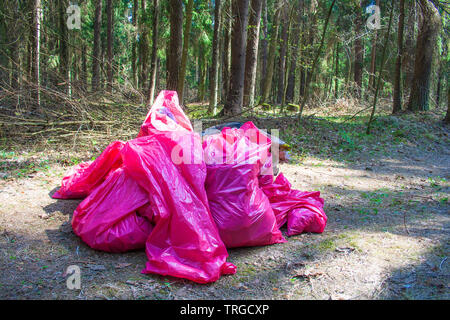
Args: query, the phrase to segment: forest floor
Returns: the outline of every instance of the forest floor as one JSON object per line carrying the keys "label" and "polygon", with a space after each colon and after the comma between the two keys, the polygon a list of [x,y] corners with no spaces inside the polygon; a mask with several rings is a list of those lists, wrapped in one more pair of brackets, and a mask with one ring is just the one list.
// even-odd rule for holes
{"label": "forest floor", "polygon": [[[109,254],[90,249],[72,232],[70,220],[79,200],[56,200],[51,198],[69,167],[98,155],[106,143],[92,143],[91,148],[80,148],[75,142],[66,148],[49,143],[25,147],[5,142],[0,147],[0,299],[450,299],[450,212],[449,208],[450,178],[450,128],[444,126],[435,114],[391,116],[383,115],[376,118],[371,136],[365,134],[366,116],[356,117],[350,121],[344,115],[332,116],[323,113],[314,117],[307,117],[299,124],[295,118],[254,119],[259,128],[280,128],[281,137],[294,146],[292,162],[279,167],[295,188],[307,191],[320,190],[325,202],[328,224],[323,234],[304,234],[288,238],[287,243],[270,246],[229,250],[229,261],[237,266],[237,274],[221,277],[216,283],[201,285],[180,279],[140,274],[146,262],[145,250],[121,254]],[[69,290],[66,285],[66,270],[71,264],[81,267],[81,290]],[[114,132],[107,132],[104,137],[114,137]]]}

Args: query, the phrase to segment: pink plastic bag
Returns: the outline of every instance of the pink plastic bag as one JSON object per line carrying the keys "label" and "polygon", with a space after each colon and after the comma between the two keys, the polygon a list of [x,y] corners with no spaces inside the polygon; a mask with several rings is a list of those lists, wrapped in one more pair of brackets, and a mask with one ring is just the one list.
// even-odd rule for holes
{"label": "pink plastic bag", "polygon": [[320,192],[302,192],[297,190],[291,189],[291,185],[284,175],[280,173],[273,183],[263,186],[263,191],[269,198],[272,207],[277,219],[279,228],[286,223],[288,227],[287,232],[288,236],[291,236],[306,232],[322,233],[326,227],[327,217],[323,209],[324,201],[320,196]]}
{"label": "pink plastic bag", "polygon": [[291,186],[287,179],[285,178],[283,174],[280,174],[273,182],[273,177],[271,177],[272,183],[266,183],[262,185],[262,189],[268,198],[277,220],[277,226],[280,228],[287,223],[287,214],[294,204],[291,202],[286,202],[286,198],[290,195],[291,191]]}
{"label": "pink plastic bag", "polygon": [[145,120],[138,135],[140,137],[149,135],[151,131],[155,132],[159,131],[162,132],[184,130],[193,131],[192,125],[180,106],[177,93],[174,91],[161,91],[161,92],[156,99]]}
{"label": "pink plastic bag", "polygon": [[92,248],[99,250],[110,252],[125,252],[131,250],[144,248],[146,240],[151,233],[153,227],[149,219],[138,214],[136,211],[145,206],[148,202],[148,196],[144,190],[122,169],[115,169],[99,187],[98,187],[85,199],[80,204],[75,211],[72,220],[72,226],[75,233],[86,243]]}
{"label": "pink plastic bag", "polygon": [[116,141],[109,145],[95,161],[82,163],[72,168],[68,174],[63,178],[61,187],[52,197],[56,199],[70,199],[83,198],[87,196],[106,179],[107,175],[112,171],[120,167],[122,163],[120,151],[123,148],[124,142]]}
{"label": "pink plastic bag", "polygon": [[[146,251],[148,259],[143,273],[152,273],[184,278],[201,283],[215,282],[223,274],[232,274],[236,272],[236,266],[226,262],[228,254],[209,211],[208,201],[204,187],[206,175],[206,168],[201,156],[201,150],[200,137],[196,134],[186,130],[167,133],[154,131],[150,136],[139,138],[128,142],[122,151],[125,169],[148,193],[151,207],[154,214],[155,227],[146,242]],[[179,159],[175,156],[180,146]],[[196,147],[200,152],[195,152]]]}
{"label": "pink plastic bag", "polygon": [[315,201],[320,202],[316,199],[321,199],[316,195],[312,195],[307,198],[304,198],[304,202],[300,205],[288,213],[288,223],[287,232],[288,236],[292,236],[300,234],[305,232],[318,233],[322,233],[326,227],[327,218],[320,204],[313,204]]}
{"label": "pink plastic bag", "polygon": [[141,128],[138,138],[127,143],[122,152],[125,169],[142,188],[146,190],[149,197],[150,208],[141,208],[142,212],[152,211],[155,227],[146,242],[146,251],[148,259],[144,273],[153,273],[184,278],[201,283],[215,282],[223,274],[235,274],[236,267],[226,261],[228,254],[211,215],[205,189],[206,167],[203,158],[200,136],[194,133],[190,122],[179,105],[176,91],[162,91],[156,100]]}
{"label": "pink plastic bag", "polygon": [[248,124],[238,129],[224,128],[220,134],[208,136],[203,144],[204,151],[207,164],[207,179],[205,184],[212,215],[219,229],[220,235],[225,244],[229,248],[238,247],[267,245],[286,242],[277,225],[275,216],[268,199],[259,187],[258,177],[263,166],[267,161],[268,155],[267,151],[270,146],[270,140],[261,142],[246,130],[254,129],[257,136],[257,128],[252,124]]}
{"label": "pink plastic bag", "polygon": [[122,252],[145,247],[148,259],[144,273],[153,273],[189,279],[201,283],[206,283],[218,280],[222,274],[235,274],[236,267],[226,261],[228,254],[211,215],[204,185],[206,177],[206,171],[200,137],[194,133],[191,124],[179,105],[176,91],[161,91],[141,128],[138,139],[130,141],[125,145],[121,142],[112,143],[96,161],[79,165],[65,178],[59,191],[55,194],[54,198],[87,197],[76,209],[72,221],[72,226],[75,233],[92,248],[110,252]]}

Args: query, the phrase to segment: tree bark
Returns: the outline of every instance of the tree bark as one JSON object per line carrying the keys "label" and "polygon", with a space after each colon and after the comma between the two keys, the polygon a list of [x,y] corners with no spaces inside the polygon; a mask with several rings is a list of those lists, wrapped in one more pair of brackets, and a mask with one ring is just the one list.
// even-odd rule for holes
{"label": "tree bark", "polygon": [[355,36],[356,38],[354,42],[355,57],[354,64],[354,80],[356,87],[356,91],[355,93],[357,97],[361,97],[362,86],[363,66],[363,49],[361,36],[362,34],[362,11],[361,13],[362,7],[361,2],[354,8],[356,9],[355,28]]}
{"label": "tree bark", "polygon": [[67,93],[68,83],[69,79],[68,78],[69,55],[68,44],[68,35],[66,21],[65,17],[67,5],[67,2],[64,0],[58,0],[59,22],[59,50],[60,68],[59,72],[61,77],[60,82],[63,83],[61,88],[63,93]]}
{"label": "tree bark", "polygon": [[[0,86],[10,84],[13,90],[18,90],[20,86],[20,82],[19,78],[21,69],[20,62],[20,47],[24,29],[20,17],[23,13],[24,8],[11,1],[0,8],[0,15],[3,17],[0,20],[0,43],[9,43],[3,47],[7,50],[0,50]],[[16,104],[19,103],[19,95],[15,95],[16,100]],[[12,67],[8,67],[10,63]]]}
{"label": "tree bark", "polygon": [[308,102],[309,96],[309,92],[310,82],[313,77],[315,74],[316,67],[321,53],[324,45],[326,35],[329,22],[331,16],[332,10],[336,1],[337,0],[333,0],[329,8],[322,35],[320,45],[317,51],[314,59],[313,62],[311,70],[311,75],[307,81],[306,80],[305,90],[305,94],[302,100],[302,102],[300,108],[300,112],[298,117],[300,121],[302,116],[302,112],[304,108]]}
{"label": "tree bark", "polygon": [[204,42],[200,42],[199,48],[200,62],[200,75],[198,90],[198,95],[197,100],[201,103],[205,100],[206,86],[207,71],[208,67],[207,62],[207,57],[205,53],[206,50]]}
{"label": "tree bark", "polygon": [[395,70],[394,90],[393,101],[393,114],[399,113],[402,109],[402,101],[401,78],[401,72],[403,53],[403,44],[404,22],[404,14],[405,2],[404,0],[400,0],[399,9],[400,12],[398,28],[397,54]]}
{"label": "tree bark", "polygon": [[33,57],[32,66],[32,79],[36,87],[34,94],[34,98],[37,106],[39,109],[41,104],[40,97],[40,47],[41,25],[41,14],[42,16],[41,0],[34,0],[33,3],[34,7],[33,8],[33,15],[34,19],[33,28],[32,57]]}
{"label": "tree bark", "polygon": [[335,84],[335,88],[334,93],[335,99],[338,99],[339,93],[339,77],[338,79],[339,73],[339,48],[340,50],[339,43],[339,38],[336,42],[335,63],[335,74],[334,78]]}
{"label": "tree bark", "polygon": [[430,0],[420,0],[420,5],[423,18],[420,28],[417,41],[415,65],[410,98],[408,105],[408,111],[424,111],[429,109],[430,79],[434,50],[436,46],[436,39],[438,34],[440,23],[440,17],[439,13]]}
{"label": "tree bark", "polygon": [[157,63],[158,65],[157,58],[158,60],[157,54],[159,34],[159,25],[160,5],[159,0],[153,0],[153,6],[154,4],[153,13],[153,26],[152,43],[151,66],[151,71],[147,101],[147,105],[153,105],[155,93],[156,86],[157,72]]}
{"label": "tree bark", "polygon": [[179,71],[181,62],[182,48],[183,19],[183,7],[182,0],[169,0],[170,24],[170,37],[168,54],[167,69],[167,89],[176,91],[178,89]]}
{"label": "tree bark", "polygon": [[267,1],[269,0],[263,0],[263,8],[262,12],[263,20],[263,38],[261,41],[261,59],[260,84],[260,94],[261,96],[264,88],[264,81],[267,70],[268,52],[268,7]]}
{"label": "tree bark", "polygon": [[447,112],[444,121],[446,124],[450,124],[450,86],[447,80]]}
{"label": "tree bark", "polygon": [[271,38],[269,52],[267,69],[266,73],[263,78],[264,82],[261,100],[260,103],[267,103],[272,87],[273,75],[274,74],[275,56],[277,47],[277,43],[279,28],[279,23],[281,12],[281,7],[276,11],[275,16]]}
{"label": "tree bark", "polygon": [[281,32],[280,43],[280,56],[278,68],[278,78],[279,76],[278,86],[277,103],[282,104],[284,99],[285,89],[286,56],[287,50],[289,30],[289,22],[288,13],[289,5],[285,5],[283,12]]}
{"label": "tree bark", "polygon": [[83,42],[82,49],[82,63],[81,69],[82,67],[82,90],[85,92],[87,92],[88,88],[88,77],[87,58],[87,45],[84,43]]}
{"label": "tree bark", "polygon": [[231,56],[232,56],[230,89],[228,95],[227,101],[224,107],[224,116],[230,116],[238,114],[242,109],[244,86],[244,79],[246,55],[247,33],[248,20],[249,0],[232,0],[233,24]]}
{"label": "tree bark", "polygon": [[148,23],[147,0],[141,0],[141,15],[139,21],[140,36],[139,39],[139,46],[140,66],[141,70],[140,74],[139,87],[143,89],[146,88],[149,70],[148,71],[149,63],[148,65],[149,55],[148,51],[149,49],[149,32]]}
{"label": "tree bark", "polygon": [[224,40],[223,63],[222,73],[223,91],[223,100],[225,103],[228,96],[230,85],[230,79],[231,57],[231,36],[232,24],[231,1],[233,0],[226,0],[223,12],[224,30]]}
{"label": "tree bark", "polygon": [[[378,34],[378,30],[373,30],[374,34],[372,43],[371,54],[371,62],[369,78],[369,88],[374,91],[375,85],[375,79],[376,59],[377,44]],[[376,0],[376,4],[379,8],[380,4],[380,1]]]}
{"label": "tree bark", "polygon": [[245,107],[254,106],[257,65],[259,41],[260,25],[262,9],[262,0],[251,0],[251,9],[249,21],[248,36],[247,42],[246,57],[245,68],[244,91],[243,105]]}
{"label": "tree bark", "polygon": [[409,7],[408,20],[405,29],[405,39],[403,61],[402,65],[404,76],[404,80],[403,82],[404,86],[404,90],[407,94],[411,90],[412,80],[414,76],[414,67],[416,36],[416,19],[415,15],[416,7],[416,1],[408,1]]}
{"label": "tree bark", "polygon": [[133,7],[132,22],[135,32],[134,38],[132,44],[132,82],[134,86],[138,86],[137,75],[137,49],[138,41],[137,43],[138,35],[138,29],[137,31],[138,23],[138,6],[139,0],[134,0],[133,3]]}
{"label": "tree bark", "polygon": [[317,36],[317,0],[312,0],[308,9],[308,18],[307,22],[309,25],[308,31],[307,44],[308,50],[304,50],[305,57],[304,61],[305,73],[304,90],[306,90],[306,85],[312,81],[312,70],[311,66],[313,62],[314,42]]}
{"label": "tree bark", "polygon": [[105,70],[106,50],[106,40],[103,34],[101,34],[101,45],[100,64],[99,83],[99,88],[100,90],[104,90],[105,83],[104,78],[105,74]]}
{"label": "tree bark", "polygon": [[381,59],[381,63],[380,68],[378,72],[378,76],[376,89],[375,91],[373,105],[370,117],[366,131],[366,134],[370,134],[371,125],[375,114],[378,96],[381,87],[381,83],[383,71],[385,64],[385,58],[389,39],[390,35],[393,15],[394,9],[394,4],[392,4],[389,21],[387,33],[386,31],[385,39]]}
{"label": "tree bark", "polygon": [[440,62],[438,72],[438,79],[436,87],[436,92],[435,103],[437,108],[441,107],[440,106],[441,94],[442,80],[443,76],[442,71],[442,65]]}
{"label": "tree bark", "polygon": [[112,0],[107,0],[106,8],[107,20],[107,77],[107,92],[110,93],[112,92],[113,76],[113,41],[114,43],[113,34],[114,17],[113,10],[113,5]]}
{"label": "tree bark", "polygon": [[299,70],[299,100],[304,96],[305,90],[305,84],[306,80],[305,73],[305,67],[306,59],[304,50],[306,37],[305,34],[305,6],[304,2],[302,7],[301,18],[302,16],[301,22],[299,46],[300,65]]}
{"label": "tree bark", "polygon": [[212,49],[212,61],[210,77],[210,95],[208,113],[212,114],[216,113],[217,102],[218,98],[218,87],[219,65],[219,46],[220,44],[219,33],[221,29],[221,24],[222,4],[221,0],[215,0],[214,21],[214,31]]}
{"label": "tree bark", "polygon": [[188,53],[189,45],[190,33],[192,22],[192,13],[194,1],[193,0],[189,0],[186,9],[186,18],[184,30],[183,34],[184,34],[181,63],[180,68],[178,83],[178,90],[179,100],[182,105],[184,101],[184,95],[185,79],[187,64]]}
{"label": "tree bark", "polygon": [[294,101],[295,82],[297,70],[297,62],[299,54],[300,29],[300,22],[302,19],[302,8],[304,4],[303,0],[298,0],[299,4],[297,6],[296,11],[296,15],[293,28],[293,34],[292,36],[293,40],[291,54],[288,55],[291,56],[291,62],[289,70],[288,82],[286,92],[286,102],[291,103]]}
{"label": "tree bark", "polygon": [[439,108],[441,103],[442,84],[444,77],[444,76],[448,78],[448,67],[450,64],[447,60],[448,51],[448,47],[447,43],[448,39],[445,35],[446,34],[442,34],[441,38],[442,40],[442,50],[438,59],[438,79],[436,91],[436,96],[435,100],[436,104],[436,107]]}
{"label": "tree bark", "polygon": [[102,0],[96,0],[95,16],[94,21],[94,38],[93,49],[92,72],[92,82],[91,84],[93,92],[97,91],[99,87],[100,79],[100,74],[101,52],[101,32],[102,10]]}

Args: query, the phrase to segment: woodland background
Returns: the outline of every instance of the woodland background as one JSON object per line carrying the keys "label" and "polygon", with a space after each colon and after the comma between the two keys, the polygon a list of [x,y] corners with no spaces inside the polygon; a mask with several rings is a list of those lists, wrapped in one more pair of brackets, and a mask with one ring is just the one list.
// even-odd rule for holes
{"label": "woodland background", "polygon": [[[350,97],[361,101],[376,100],[379,96],[393,99],[392,113],[410,111],[415,112],[444,107],[448,100],[449,45],[448,40],[449,2],[440,0],[363,1],[273,0],[185,0],[99,0],[87,1],[3,0],[0,9],[0,98],[2,121],[9,122],[3,115],[22,118],[56,116],[54,112],[62,112],[60,121],[71,113],[71,119],[91,119],[96,105],[102,104],[104,108],[131,103],[148,107],[158,92],[164,89],[177,90],[183,105],[190,104],[209,105],[201,117],[246,115],[259,108],[271,110],[273,116],[289,111],[298,112],[306,106],[313,108],[324,103]],[[373,31],[367,27],[367,21],[374,12],[366,13],[366,7],[372,4],[381,7],[381,28]],[[68,29],[68,20],[73,12],[67,12],[67,8],[74,3],[80,7],[81,29]]]}

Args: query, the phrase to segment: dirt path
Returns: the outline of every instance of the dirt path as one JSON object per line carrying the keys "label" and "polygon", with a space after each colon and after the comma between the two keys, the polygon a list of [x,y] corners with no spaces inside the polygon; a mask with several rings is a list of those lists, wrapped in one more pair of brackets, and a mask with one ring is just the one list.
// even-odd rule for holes
{"label": "dirt path", "polygon": [[[324,234],[305,234],[289,238],[287,243],[272,246],[229,250],[230,261],[238,266],[237,275],[223,277],[214,284],[200,285],[184,280],[141,274],[146,258],[144,251],[121,254],[111,254],[93,251],[71,232],[71,216],[79,201],[58,201],[49,197],[57,188],[66,169],[59,164],[51,164],[44,170],[11,179],[0,179],[0,299],[336,299],[450,299],[450,264],[448,260],[450,244],[449,188],[450,148],[447,139],[428,148],[419,149],[404,142],[389,154],[360,152],[352,162],[334,160],[318,153],[305,156],[300,164],[281,164],[281,170],[298,190],[320,190],[326,203],[325,209],[329,220]],[[69,290],[66,286],[66,267],[77,264],[81,269],[81,290]]]}

